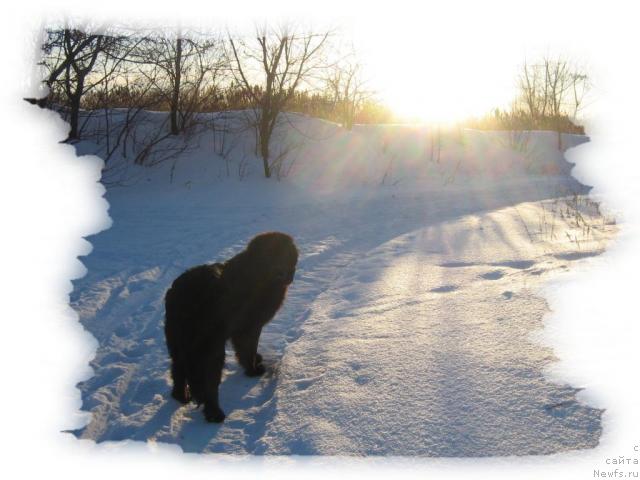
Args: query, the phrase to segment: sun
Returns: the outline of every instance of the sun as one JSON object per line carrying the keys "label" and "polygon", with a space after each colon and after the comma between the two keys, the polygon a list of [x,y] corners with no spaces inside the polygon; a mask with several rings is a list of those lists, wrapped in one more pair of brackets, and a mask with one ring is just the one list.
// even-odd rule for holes
{"label": "sun", "polygon": [[509,102],[512,91],[487,82],[483,85],[483,90],[479,92],[476,87],[470,86],[466,77],[453,68],[449,68],[436,75],[432,72],[424,71],[420,65],[413,65],[414,72],[411,79],[389,79],[388,83],[381,92],[384,100],[399,118],[403,120],[430,123],[440,123],[449,124],[459,122],[472,117],[480,117]]}
{"label": "sun", "polygon": [[438,89],[439,95],[435,91],[431,92],[427,91],[418,95],[409,92],[405,95],[402,91],[390,92],[387,100],[391,109],[400,119],[407,120],[413,120],[428,123],[454,123],[478,114],[478,109],[457,97],[454,92],[444,92]]}
{"label": "sun", "polygon": [[[460,19],[466,30],[481,29],[482,42],[469,42],[470,36],[458,34],[461,30],[452,29],[439,22],[431,22],[428,29],[421,18],[403,18],[402,22],[391,22],[380,19],[375,22],[360,22],[353,29],[353,35],[372,87],[381,101],[387,105],[399,116],[426,122],[450,123],[460,121],[473,116],[482,116],[498,108],[504,108],[511,103],[516,92],[515,77],[525,56],[520,45],[503,41],[499,31],[486,31],[465,17]],[[464,28],[460,22],[457,28]]]}

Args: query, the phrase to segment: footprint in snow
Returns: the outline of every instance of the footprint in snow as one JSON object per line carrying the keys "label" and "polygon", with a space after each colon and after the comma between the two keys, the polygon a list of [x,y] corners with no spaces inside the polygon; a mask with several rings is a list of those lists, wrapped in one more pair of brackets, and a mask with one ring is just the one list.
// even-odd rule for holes
{"label": "footprint in snow", "polygon": [[362,367],[362,365],[360,363],[356,362],[352,362],[351,361],[350,366],[354,371],[360,370]]}
{"label": "footprint in snow", "polygon": [[584,252],[571,252],[562,254],[558,254],[554,255],[555,258],[561,260],[578,260],[591,257],[596,256],[602,253],[602,251],[588,251]]}
{"label": "footprint in snow", "polygon": [[306,390],[306,389],[324,376],[324,373],[319,375],[312,377],[303,378],[295,380],[294,379],[294,384],[298,390]]}
{"label": "footprint in snow", "polygon": [[477,264],[466,262],[449,262],[441,264],[440,263],[440,267],[451,268],[459,268],[475,266]]}
{"label": "footprint in snow", "polygon": [[442,285],[444,286],[436,287],[430,290],[430,292],[435,293],[445,293],[457,290],[459,287],[455,285]]}
{"label": "footprint in snow", "polygon": [[509,261],[494,263],[490,264],[493,266],[498,266],[505,267],[522,270],[527,269],[534,265],[536,263],[533,261],[522,260],[518,261]]}
{"label": "footprint in snow", "polygon": [[363,385],[368,383],[372,380],[371,379],[369,376],[365,375],[360,375],[355,378],[355,382],[360,385]]}
{"label": "footprint in snow", "polygon": [[498,270],[494,270],[480,275],[482,278],[490,280],[497,280],[503,277],[504,275],[503,271]]}

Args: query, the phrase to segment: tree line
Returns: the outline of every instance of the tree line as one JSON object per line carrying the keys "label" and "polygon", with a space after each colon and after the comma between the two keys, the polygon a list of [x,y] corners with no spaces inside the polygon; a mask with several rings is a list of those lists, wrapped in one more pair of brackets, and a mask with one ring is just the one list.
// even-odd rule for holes
{"label": "tree line", "polygon": [[546,57],[535,63],[524,62],[517,77],[517,94],[511,105],[504,109],[497,109],[481,118],[466,121],[465,126],[478,129],[519,131],[530,130],[548,130],[557,132],[558,149],[562,149],[562,133],[584,134],[584,128],[577,120],[584,106],[590,89],[589,77],[583,69],[563,57]]}
{"label": "tree line", "polygon": [[[253,36],[191,31],[170,32],[113,30],[99,33],[72,28],[50,28],[45,31],[41,63],[47,96],[28,100],[41,106],[58,110],[70,124],[66,141],[71,142],[97,135],[104,144],[106,161],[117,151],[127,152],[127,146],[135,145],[135,162],[141,164],[152,164],[177,155],[187,148],[189,135],[201,120],[200,112],[245,111],[246,127],[255,132],[255,153],[261,159],[265,177],[269,177],[281,167],[283,152],[272,152],[271,140],[284,112],[297,112],[333,121],[349,130],[357,123],[386,123],[397,120],[389,108],[377,100],[365,81],[361,65],[352,49],[340,49],[332,31],[304,31],[289,25],[257,28]],[[575,121],[588,89],[588,77],[565,60],[544,58],[541,63],[524,64],[518,79],[518,95],[509,109],[495,110],[492,114],[465,122],[469,127],[513,130],[550,129],[557,131],[561,149],[561,132],[583,133]],[[149,111],[166,112],[165,123],[151,132],[138,128]],[[103,115],[100,133],[85,128],[101,111]],[[114,120],[113,111],[118,111],[118,122]]]}
{"label": "tree line", "polygon": [[126,110],[126,125],[131,126],[144,110],[167,112],[166,130],[158,133],[156,141],[186,133],[197,123],[198,113],[246,110],[252,113],[251,126],[256,130],[256,149],[263,162],[265,177],[271,177],[270,140],[283,111],[292,111],[328,119],[351,129],[354,123],[383,123],[391,117],[391,112],[374,98],[373,92],[366,88],[361,69],[353,52],[338,52],[332,41],[332,32],[302,31],[291,26],[257,28],[253,37],[181,31],[165,33],[116,31],[96,33],[72,28],[54,28],[46,30],[41,64],[48,93],[44,98],[28,100],[33,103],[60,111],[69,123],[68,142],[80,141],[88,117],[106,108]]}

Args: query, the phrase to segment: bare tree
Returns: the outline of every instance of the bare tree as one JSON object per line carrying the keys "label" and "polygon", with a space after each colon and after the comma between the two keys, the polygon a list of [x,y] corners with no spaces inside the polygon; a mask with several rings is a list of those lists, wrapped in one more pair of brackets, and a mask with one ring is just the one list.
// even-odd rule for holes
{"label": "bare tree", "polygon": [[[48,72],[44,82],[49,88],[49,94],[45,98],[31,101],[45,107],[51,101],[60,103],[64,109],[71,127],[66,141],[79,140],[81,131],[80,116],[83,98],[103,83],[118,67],[127,55],[128,37],[124,35],[116,35],[89,33],[75,29],[64,28],[47,30],[47,38],[43,46],[44,57],[42,63]],[[104,62],[104,68],[99,73],[95,67],[100,57]]]}
{"label": "bare tree", "polygon": [[362,67],[355,59],[353,55],[350,55],[335,64],[329,71],[327,78],[325,78],[327,94],[331,101],[337,117],[344,128],[348,130],[352,129],[356,117],[364,105],[366,100],[371,97],[372,93],[365,89],[365,83],[362,77]]}
{"label": "bare tree", "polygon": [[266,27],[257,31],[255,43],[229,37],[230,50],[228,55],[234,82],[251,100],[252,110],[252,122],[256,132],[256,146],[263,163],[265,177],[270,178],[272,173],[270,153],[270,141],[280,115],[287,107],[298,88],[312,77],[315,70],[320,67],[321,53],[330,33],[299,33],[288,27],[282,27],[278,29],[270,29]]}
{"label": "bare tree", "polygon": [[539,64],[529,64],[525,62],[518,80],[518,86],[520,94],[520,103],[534,128],[543,128],[546,124],[551,123],[558,136],[558,148],[562,150],[562,134],[563,126],[568,122],[575,122],[589,87],[587,75],[578,68],[562,58],[553,59],[545,56]]}
{"label": "bare tree", "polygon": [[[45,75],[42,82],[47,88],[47,94],[40,98],[25,98],[29,102],[38,106],[52,108],[59,112],[70,124],[70,128],[66,141],[71,141],[79,139],[82,128],[80,124],[81,105],[87,94],[93,91],[100,84],[104,82],[105,77],[95,72],[99,57],[103,60],[107,57],[106,52],[113,48],[118,39],[107,35],[83,31],[66,27],[64,28],[49,28],[45,30],[45,38],[41,46],[42,52],[42,59],[39,63],[43,68]],[[105,67],[104,75],[108,74]]]}
{"label": "bare tree", "polygon": [[152,123],[148,111],[156,109],[161,102],[161,98],[153,89],[153,83],[147,80],[149,72],[142,75],[139,70],[140,66],[125,59],[114,69],[110,67],[109,60],[105,58],[97,68],[99,72],[104,74],[104,80],[95,90],[85,98],[86,107],[95,112],[101,111],[101,115],[96,115],[91,124],[92,128],[82,135],[94,140],[101,148],[101,154],[107,168],[113,155],[117,153],[126,159],[129,154],[136,156],[140,146],[134,142],[137,128]]}
{"label": "bare tree", "polygon": [[[78,35],[78,33],[72,36],[72,30],[68,29],[48,29],[46,32],[46,39],[42,47],[45,58],[41,63],[47,70],[47,77],[43,83],[51,90],[59,78],[72,63],[91,51],[91,46],[97,39],[100,35]],[[41,106],[45,106],[48,96],[38,99],[33,99],[38,101]],[[68,37],[72,37],[70,44],[65,50],[64,46],[67,44]]]}
{"label": "bare tree", "polygon": [[546,90],[546,78],[538,65],[530,65],[525,61],[520,75],[518,79],[518,86],[522,101],[533,124],[537,125],[538,121],[546,115],[548,96]]}
{"label": "bare tree", "polygon": [[135,61],[146,66],[140,71],[153,86],[155,91],[162,97],[168,106],[169,114],[169,130],[172,135],[176,135],[192,125],[193,116],[205,100],[205,96],[215,94],[218,80],[224,66],[222,54],[221,41],[215,38],[206,38],[193,32],[188,33],[178,32],[179,33],[162,36],[149,36],[145,38],[140,49],[135,52]]}

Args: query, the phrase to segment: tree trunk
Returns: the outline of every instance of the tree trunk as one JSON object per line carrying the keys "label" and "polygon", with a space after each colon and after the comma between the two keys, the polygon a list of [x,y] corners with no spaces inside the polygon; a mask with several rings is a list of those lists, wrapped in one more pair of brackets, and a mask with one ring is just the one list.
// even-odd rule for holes
{"label": "tree trunk", "polygon": [[69,119],[70,125],[70,129],[68,134],[67,141],[71,140],[75,140],[79,139],[78,125],[79,121],[79,99],[73,98],[70,105],[70,115]]}
{"label": "tree trunk", "polygon": [[69,105],[70,107],[70,115],[69,119],[70,125],[70,130],[68,136],[67,141],[72,140],[77,140],[80,138],[79,125],[79,114],[81,103],[81,99],[84,86],[83,79],[79,79],[77,87],[75,93],[71,96]]}
{"label": "tree trunk", "polygon": [[557,136],[558,144],[558,148],[561,152],[563,150],[562,135],[561,129],[559,128],[558,127]]}
{"label": "tree trunk", "polygon": [[178,124],[177,119],[177,111],[173,103],[171,104],[170,115],[170,131],[172,135],[177,135],[179,132]]}
{"label": "tree trunk", "polygon": [[259,123],[259,131],[260,155],[262,158],[265,177],[270,179],[271,175],[271,171],[269,163],[269,159],[270,153],[269,148],[271,133],[270,120],[270,116],[265,113],[265,109],[263,108],[260,115],[261,115]]}
{"label": "tree trunk", "polygon": [[562,137],[562,132],[561,119],[560,115],[556,115],[556,122],[557,138],[557,142],[558,150],[561,151],[563,150]]}
{"label": "tree trunk", "polygon": [[176,135],[180,132],[180,128],[178,124],[178,113],[181,78],[181,67],[182,45],[182,38],[177,38],[176,45],[175,69],[174,71],[175,77],[170,108],[170,129],[172,135]]}
{"label": "tree trunk", "polygon": [[261,132],[260,135],[260,152],[263,162],[264,173],[266,178],[271,178],[271,172],[269,164],[269,137]]}

